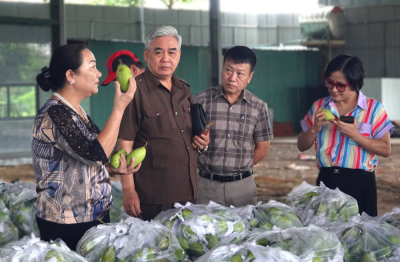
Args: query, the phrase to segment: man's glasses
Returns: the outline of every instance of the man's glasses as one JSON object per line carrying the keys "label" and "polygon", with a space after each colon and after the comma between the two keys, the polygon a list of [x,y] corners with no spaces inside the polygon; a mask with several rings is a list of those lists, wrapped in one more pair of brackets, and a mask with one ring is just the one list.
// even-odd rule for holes
{"label": "man's glasses", "polygon": [[340,92],[344,92],[346,88],[347,87],[351,84],[347,83],[347,84],[336,82],[336,83],[333,81],[329,79],[324,78],[326,79],[324,79],[324,84],[328,89],[332,89],[335,85],[336,87],[336,89]]}

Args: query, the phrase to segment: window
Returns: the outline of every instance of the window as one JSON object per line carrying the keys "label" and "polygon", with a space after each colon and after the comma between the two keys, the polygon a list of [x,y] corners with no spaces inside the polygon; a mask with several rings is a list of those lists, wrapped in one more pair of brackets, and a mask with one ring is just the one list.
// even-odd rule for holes
{"label": "window", "polygon": [[36,114],[37,105],[36,96],[36,89],[37,91],[36,83],[12,83],[4,84],[0,83],[0,119],[11,118],[15,118],[34,117]]}

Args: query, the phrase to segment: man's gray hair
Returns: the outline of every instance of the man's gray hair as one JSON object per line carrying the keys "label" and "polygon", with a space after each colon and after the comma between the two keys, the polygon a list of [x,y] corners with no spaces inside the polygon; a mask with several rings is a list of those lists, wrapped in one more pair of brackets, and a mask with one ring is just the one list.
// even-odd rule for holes
{"label": "man's gray hair", "polygon": [[178,41],[179,47],[179,51],[181,48],[182,39],[175,28],[171,26],[161,26],[154,29],[150,32],[146,38],[145,45],[145,49],[149,50],[151,43],[158,37],[173,37]]}

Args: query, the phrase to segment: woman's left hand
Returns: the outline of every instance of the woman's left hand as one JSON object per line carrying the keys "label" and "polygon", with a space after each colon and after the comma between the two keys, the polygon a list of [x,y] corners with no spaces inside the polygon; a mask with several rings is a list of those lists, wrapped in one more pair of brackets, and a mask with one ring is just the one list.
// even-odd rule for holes
{"label": "woman's left hand", "polygon": [[120,164],[119,168],[116,169],[111,166],[109,162],[106,166],[106,168],[112,178],[113,177],[116,175],[128,175],[136,172],[140,169],[141,165],[141,163],[135,168],[134,166],[135,162],[133,158],[130,165],[131,166],[127,166],[127,162],[124,155],[122,154],[121,153]]}
{"label": "woman's left hand", "polygon": [[359,134],[358,131],[358,123],[355,119],[353,124],[340,121],[340,119],[338,119],[336,120],[331,120],[331,124],[332,123],[337,126],[337,127],[341,133],[347,137],[348,137],[353,140]]}
{"label": "woman's left hand", "polygon": [[199,136],[195,136],[192,141],[192,145],[194,149],[198,149],[202,150],[207,147],[210,141],[209,138],[209,132],[205,133],[207,134],[201,134],[199,138]]}

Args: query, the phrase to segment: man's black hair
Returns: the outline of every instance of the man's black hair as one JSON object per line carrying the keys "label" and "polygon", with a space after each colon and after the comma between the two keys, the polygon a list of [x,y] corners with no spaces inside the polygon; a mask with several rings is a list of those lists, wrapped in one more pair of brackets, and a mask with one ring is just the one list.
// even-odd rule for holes
{"label": "man's black hair", "polygon": [[250,64],[250,73],[254,71],[257,62],[257,58],[255,53],[249,48],[245,46],[236,46],[227,50],[224,55],[224,64],[226,60],[229,60],[236,64]]}
{"label": "man's black hair", "polygon": [[138,61],[135,65],[138,69],[144,69],[144,66],[142,62]]}
{"label": "man's black hair", "polygon": [[338,71],[342,72],[344,76],[350,85],[350,86],[353,91],[357,91],[361,89],[363,85],[364,73],[363,65],[359,58],[354,56],[344,55],[340,55],[331,60],[327,67],[325,71],[325,78],[329,78],[334,72]]}

